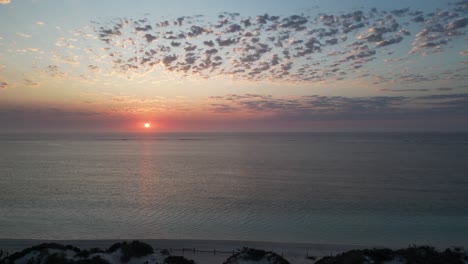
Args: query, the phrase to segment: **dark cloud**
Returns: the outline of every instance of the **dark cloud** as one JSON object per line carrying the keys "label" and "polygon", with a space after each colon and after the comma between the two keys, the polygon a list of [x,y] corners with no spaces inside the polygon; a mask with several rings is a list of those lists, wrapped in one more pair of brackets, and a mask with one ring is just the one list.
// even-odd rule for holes
{"label": "dark cloud", "polygon": [[402,9],[399,9],[390,11],[390,13],[396,16],[402,17],[403,16],[408,13],[409,9],[410,8],[406,8]]}
{"label": "dark cloud", "polygon": [[202,43],[209,47],[212,47],[216,44],[211,40],[209,41],[205,41]]}
{"label": "dark cloud", "polygon": [[184,47],[184,50],[187,51],[193,51],[197,49],[197,46],[193,45],[194,46],[188,46]]}
{"label": "dark cloud", "polygon": [[32,86],[39,86],[39,83],[37,82],[35,82],[29,79],[25,78],[24,81],[25,85]]}
{"label": "dark cloud", "polygon": [[237,109],[237,108],[230,106],[226,104],[211,104],[211,106],[210,110],[215,113],[231,113],[236,111]]}
{"label": "dark cloud", "polygon": [[217,42],[219,46],[229,46],[235,44],[239,42],[239,38],[233,38],[225,39],[217,38],[216,41]]}
{"label": "dark cloud", "polygon": [[138,31],[148,31],[153,29],[151,25],[147,25],[143,27],[136,27],[135,30]]}
{"label": "dark cloud", "polygon": [[468,18],[464,17],[466,18],[461,18],[451,22],[447,24],[446,24],[444,28],[447,30],[453,30],[465,27],[468,23]]}
{"label": "dark cloud", "polygon": [[64,130],[77,131],[85,129],[90,129],[108,128],[117,125],[123,121],[114,119],[116,118],[110,115],[84,109],[65,108],[53,106],[31,107],[1,105],[0,108],[0,121],[3,131],[14,130],[28,130],[26,131],[43,130],[55,131]]}
{"label": "dark cloud", "polygon": [[380,91],[391,92],[426,92],[430,91],[430,89],[422,88],[412,88],[408,89],[380,89]]}
{"label": "dark cloud", "polygon": [[237,32],[242,30],[242,27],[240,25],[236,24],[232,24],[228,26],[225,30],[226,33],[232,33]]}
{"label": "dark cloud", "polygon": [[[397,96],[357,97],[327,96],[320,96],[316,95],[291,98],[276,98],[271,96],[255,95],[231,95],[214,97],[210,98],[219,102],[214,104],[211,112],[220,113],[229,113],[231,109],[241,112],[268,113],[278,117],[287,116],[290,118],[301,118],[305,120],[351,120],[400,119],[415,118],[423,116],[465,116],[468,112],[468,94],[451,94],[447,95],[434,95],[413,97]],[[223,109],[228,109],[224,112],[219,110]]]}
{"label": "dark cloud", "polygon": [[194,25],[192,26],[191,27],[189,33],[188,31],[188,36],[192,37],[196,37],[204,33],[209,32],[209,30],[207,30],[199,26]]}
{"label": "dark cloud", "polygon": [[168,65],[177,60],[177,56],[175,55],[167,55],[169,56],[165,56],[162,61],[164,65]]}
{"label": "dark cloud", "polygon": [[395,36],[395,37],[383,40],[376,43],[376,46],[379,47],[387,46],[389,45],[398,43],[402,41],[403,39],[403,37],[399,36]]}
{"label": "dark cloud", "polygon": [[296,30],[302,30],[307,28],[303,26],[308,22],[308,19],[305,17],[298,15],[293,15],[283,19],[281,23],[278,26],[281,28],[293,28]]}
{"label": "dark cloud", "polygon": [[210,55],[215,54],[219,51],[218,50],[214,48],[212,49],[207,50],[206,49],[205,54]]}
{"label": "dark cloud", "polygon": [[380,89],[380,91],[391,92],[421,92],[440,91],[453,91],[454,89],[455,88],[447,87],[440,87],[438,88],[433,89],[425,88],[416,88],[398,89],[390,89],[386,88],[384,89]]}
{"label": "dark cloud", "polygon": [[8,88],[8,83],[4,82],[5,81],[0,81],[0,89],[4,89]]}
{"label": "dark cloud", "polygon": [[182,44],[179,42],[178,42],[172,41],[171,44],[172,47],[178,47]]}
{"label": "dark cloud", "polygon": [[144,37],[148,43],[152,43],[151,42],[157,39],[157,37],[150,34],[145,34]]}

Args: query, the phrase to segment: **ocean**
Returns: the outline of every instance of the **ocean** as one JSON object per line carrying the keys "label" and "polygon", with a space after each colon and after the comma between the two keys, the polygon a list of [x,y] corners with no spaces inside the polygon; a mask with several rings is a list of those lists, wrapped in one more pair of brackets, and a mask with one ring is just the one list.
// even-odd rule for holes
{"label": "ocean", "polygon": [[236,133],[148,134],[0,134],[0,238],[35,239],[198,239],[242,240],[385,246],[406,246],[410,244],[427,244],[443,247],[468,245],[468,133]]}

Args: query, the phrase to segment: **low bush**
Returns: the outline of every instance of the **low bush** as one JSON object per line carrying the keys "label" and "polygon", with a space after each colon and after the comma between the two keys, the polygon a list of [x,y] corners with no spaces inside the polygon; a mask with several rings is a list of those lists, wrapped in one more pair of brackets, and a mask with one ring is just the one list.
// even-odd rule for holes
{"label": "low bush", "polygon": [[153,254],[154,252],[153,248],[149,245],[145,243],[136,240],[128,244],[126,242],[122,243],[121,248],[122,255],[121,256],[121,261],[125,263],[127,262],[133,257],[139,258],[150,254]]}
{"label": "low bush", "polygon": [[239,250],[238,250],[240,254],[243,254],[242,258],[246,260],[258,261],[265,257],[267,253],[266,251],[262,250],[261,250],[250,248],[245,247]]}
{"label": "low bush", "polygon": [[108,261],[104,259],[99,256],[94,256],[93,258],[89,259],[85,259],[79,260],[73,263],[74,264],[111,264]]}
{"label": "low bush", "polygon": [[461,249],[447,249],[443,252],[439,252],[432,247],[428,246],[411,246],[405,249],[394,250],[388,249],[375,249],[353,250],[333,256],[324,257],[316,262],[316,264],[356,264],[367,263],[370,259],[374,264],[379,264],[396,259],[401,259],[404,263],[413,264],[463,264],[466,257]]}
{"label": "low bush", "polygon": [[55,253],[50,255],[49,255],[44,263],[45,264],[69,264],[70,262],[65,258],[64,254]]}
{"label": "low bush", "polygon": [[165,258],[164,263],[165,264],[193,264],[196,263],[192,260],[189,260],[182,256],[169,256]]}

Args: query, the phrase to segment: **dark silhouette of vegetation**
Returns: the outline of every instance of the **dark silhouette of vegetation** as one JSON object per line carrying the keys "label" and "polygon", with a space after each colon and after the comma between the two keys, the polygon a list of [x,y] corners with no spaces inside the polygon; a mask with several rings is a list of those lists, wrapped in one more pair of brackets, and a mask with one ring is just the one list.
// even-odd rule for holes
{"label": "dark silhouette of vegetation", "polygon": [[116,243],[110,246],[109,249],[106,250],[107,253],[112,253],[118,250],[122,245],[123,244],[119,242],[117,243]]}
{"label": "dark silhouette of vegetation", "polygon": [[368,259],[372,261],[372,263],[379,264],[395,259],[401,259],[404,263],[411,264],[463,264],[467,258],[464,254],[461,248],[447,249],[445,251],[439,252],[432,247],[428,246],[411,246],[405,249],[396,250],[386,249],[375,249],[353,250],[333,256],[324,257],[316,262],[316,264],[359,264],[368,263]]}
{"label": "dark silhouette of vegetation", "polygon": [[103,259],[99,256],[94,256],[94,257],[90,259],[86,259],[75,261],[72,263],[69,264],[110,264],[107,260]]}
{"label": "dark silhouette of vegetation", "polygon": [[76,247],[69,245],[66,246],[61,244],[55,243],[43,243],[36,246],[30,247],[23,250],[21,252],[17,252],[11,255],[7,258],[2,261],[8,264],[9,263],[14,263],[16,260],[21,258],[34,251],[44,252],[44,253],[48,251],[50,249],[61,250],[65,251],[66,250],[71,250],[75,252],[80,252],[80,249]]}
{"label": "dark silhouette of vegetation", "polygon": [[[5,257],[0,260],[0,264],[14,264],[18,262],[29,264],[111,264],[107,260],[96,254],[110,254],[121,250],[120,260],[123,264],[131,260],[129,259],[143,257],[154,253],[154,249],[149,245],[145,243],[137,241],[129,243],[125,242],[119,243],[115,243],[106,250],[96,248],[81,250],[76,247],[63,245],[55,243],[46,243],[24,249],[24,250]],[[395,250],[383,248],[381,249],[373,249],[353,250],[336,255],[324,257],[315,262],[317,264],[362,264],[366,263],[381,264],[389,261],[396,260],[408,264],[463,264],[468,261],[468,257],[462,248],[452,248],[442,251],[438,251],[434,248],[429,246],[411,246],[404,249]],[[226,264],[232,264],[244,261],[250,262],[263,261],[273,264],[290,264],[287,260],[271,251],[262,250],[244,247],[238,250],[223,263]],[[194,264],[194,261],[187,259],[182,256],[170,256],[169,250],[160,250],[159,254],[167,257],[163,260],[164,264]],[[74,258],[68,258],[70,251],[75,252]],[[315,257],[309,256],[308,260],[315,261]]]}
{"label": "dark silhouette of vegetation", "polygon": [[273,252],[269,251],[260,250],[246,247],[243,247],[225,261],[224,264],[237,263],[236,260],[255,261],[259,261],[265,258],[271,263],[278,264],[289,264],[289,262],[282,257]]}
{"label": "dark silhouette of vegetation", "polygon": [[159,252],[163,255],[169,255],[170,254],[169,250],[165,249],[164,249]]}
{"label": "dark silhouette of vegetation", "polygon": [[149,245],[145,243],[136,240],[128,244],[125,242],[122,243],[120,247],[122,254],[121,258],[120,258],[122,262],[126,263],[127,262],[133,257],[139,258],[150,254],[153,254],[154,252],[153,248]]}
{"label": "dark silhouette of vegetation", "polygon": [[412,263],[417,264],[421,263],[434,264],[444,263],[447,264],[463,264],[463,259],[464,255],[459,250],[459,252],[449,249],[444,250],[446,251],[440,252],[436,251],[433,247],[427,246],[415,247],[417,246],[413,246],[406,249],[401,249],[395,252],[398,255],[400,255],[406,258],[408,263]]}
{"label": "dark silhouette of vegetation", "polygon": [[164,264],[193,264],[196,263],[192,260],[189,260],[182,256],[169,256],[164,259]]}
{"label": "dark silhouette of vegetation", "polygon": [[247,260],[258,261],[265,257],[267,253],[266,251],[262,250],[255,249],[251,248],[243,247],[242,249],[238,249],[238,252],[241,254],[245,254],[243,258],[243,259]]}
{"label": "dark silhouette of vegetation", "polygon": [[388,261],[393,259],[395,254],[394,254],[393,250],[385,248],[381,249],[377,249],[373,248],[375,249],[367,249],[363,250],[363,254],[367,256],[371,259],[377,263],[382,263],[380,262]]}
{"label": "dark silhouette of vegetation", "polygon": [[55,253],[50,255],[49,255],[46,260],[44,264],[67,264],[70,262],[65,258],[64,254]]}
{"label": "dark silhouette of vegetation", "polygon": [[86,259],[87,257],[88,259],[91,254],[103,253],[107,253],[105,251],[99,248],[92,248],[88,250],[86,250],[86,249],[79,252],[74,256],[76,257]]}

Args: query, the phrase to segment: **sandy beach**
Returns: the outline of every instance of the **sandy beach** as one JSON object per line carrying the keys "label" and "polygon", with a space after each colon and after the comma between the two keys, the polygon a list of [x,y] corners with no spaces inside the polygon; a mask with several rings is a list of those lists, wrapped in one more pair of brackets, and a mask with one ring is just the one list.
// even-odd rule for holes
{"label": "sandy beach", "polygon": [[[243,247],[249,247],[253,248],[273,251],[285,258],[292,263],[312,263],[310,260],[306,259],[307,255],[311,256],[320,257],[347,251],[353,249],[365,248],[367,246],[357,245],[320,244],[306,243],[285,243],[273,242],[251,241],[219,240],[191,240],[169,239],[144,239],[140,241],[150,244],[155,249],[166,249],[171,250],[171,255],[181,255],[194,260],[198,263],[215,264],[219,264],[226,260],[234,252]],[[23,250],[28,247],[40,244],[53,242],[66,245],[72,245],[84,249],[99,247],[100,248],[107,248],[115,243],[125,241],[131,241],[135,239],[83,240],[52,240],[30,239],[0,239],[0,250],[11,253]]]}

